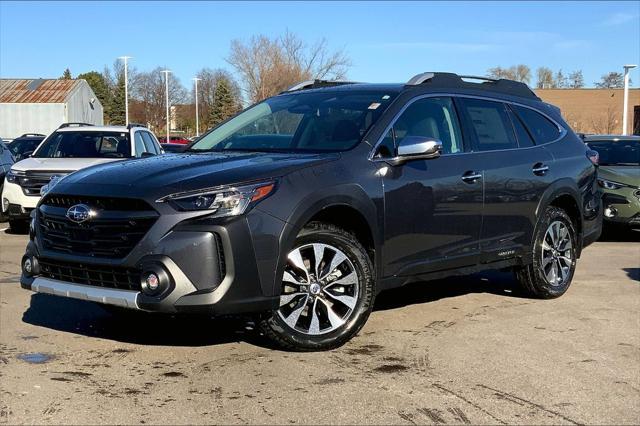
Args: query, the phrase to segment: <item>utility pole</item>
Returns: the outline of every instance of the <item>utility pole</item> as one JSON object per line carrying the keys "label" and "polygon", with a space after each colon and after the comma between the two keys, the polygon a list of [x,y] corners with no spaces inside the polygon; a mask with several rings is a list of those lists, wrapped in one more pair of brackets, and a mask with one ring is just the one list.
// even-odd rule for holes
{"label": "utility pole", "polygon": [[202,79],[195,77],[192,80],[194,81],[195,89],[195,105],[196,125],[196,137],[199,137],[199,122],[198,101],[198,81]]}
{"label": "utility pole", "polygon": [[160,71],[165,74],[165,84],[166,106],[166,139],[165,143],[170,143],[170,126],[169,103],[169,92],[168,77],[171,72],[170,70],[162,70],[164,71]]}
{"label": "utility pole", "polygon": [[129,120],[128,97],[128,59],[129,59],[133,58],[129,56],[123,56],[118,58],[124,60],[124,67],[125,89],[125,125],[129,125]]}
{"label": "utility pole", "polygon": [[637,65],[632,64],[622,66],[624,69],[624,80],[623,115],[623,124],[622,135],[627,135],[628,125],[627,127],[628,104],[629,77],[629,71],[637,66]]}

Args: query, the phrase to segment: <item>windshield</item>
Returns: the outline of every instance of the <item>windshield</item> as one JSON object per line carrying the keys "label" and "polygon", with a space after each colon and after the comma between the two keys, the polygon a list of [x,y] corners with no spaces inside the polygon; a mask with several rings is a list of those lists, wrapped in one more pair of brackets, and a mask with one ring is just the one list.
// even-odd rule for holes
{"label": "windshield", "polygon": [[72,131],[74,132],[65,131],[67,132],[55,132],[45,140],[33,156],[37,158],[126,158],[131,157],[131,150],[128,132]]}
{"label": "windshield", "polygon": [[41,139],[25,139],[21,140],[15,140],[9,145],[9,149],[15,157],[26,152],[33,151],[37,148],[38,144],[43,140]]}
{"label": "windshield", "polygon": [[636,166],[640,165],[640,140],[620,140],[618,141],[589,141],[588,144],[590,148],[596,150],[599,154],[599,164],[604,166],[608,165],[631,166]]}
{"label": "windshield", "polygon": [[191,151],[253,151],[278,152],[333,152],[351,149],[358,143],[369,128],[380,116],[397,94],[378,91],[332,91],[330,92],[299,93],[271,98],[243,112],[205,135],[190,148]]}

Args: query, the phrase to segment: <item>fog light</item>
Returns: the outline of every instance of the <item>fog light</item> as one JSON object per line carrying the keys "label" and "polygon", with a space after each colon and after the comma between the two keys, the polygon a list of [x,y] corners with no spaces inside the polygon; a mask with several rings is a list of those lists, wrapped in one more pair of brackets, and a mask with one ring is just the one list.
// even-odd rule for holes
{"label": "fog light", "polygon": [[158,276],[154,273],[151,273],[146,277],[145,282],[148,288],[152,291],[156,291],[159,287],[159,280]]}
{"label": "fog light", "polygon": [[33,270],[33,264],[31,258],[27,257],[29,258],[26,258],[23,264],[23,269],[28,275],[32,274]]}
{"label": "fog light", "polygon": [[616,216],[618,212],[617,211],[614,207],[607,207],[604,211],[604,215],[609,218],[611,218]]}
{"label": "fog light", "polygon": [[3,211],[7,211],[9,206],[9,200],[5,198],[3,198],[2,201],[2,209]]}

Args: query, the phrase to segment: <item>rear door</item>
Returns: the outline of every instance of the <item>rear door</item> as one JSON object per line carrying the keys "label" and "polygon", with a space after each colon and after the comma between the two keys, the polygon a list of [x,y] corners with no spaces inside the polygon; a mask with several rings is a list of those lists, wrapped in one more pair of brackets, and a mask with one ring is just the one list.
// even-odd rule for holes
{"label": "rear door", "polygon": [[552,168],[553,158],[543,146],[536,145],[533,137],[513,111],[509,104],[494,100],[467,98],[459,98],[460,109],[470,126],[475,150],[482,165],[484,178],[484,198],[483,221],[480,242],[481,258],[484,263],[513,257],[528,252],[536,221],[535,212],[542,195],[552,181],[553,172]]}

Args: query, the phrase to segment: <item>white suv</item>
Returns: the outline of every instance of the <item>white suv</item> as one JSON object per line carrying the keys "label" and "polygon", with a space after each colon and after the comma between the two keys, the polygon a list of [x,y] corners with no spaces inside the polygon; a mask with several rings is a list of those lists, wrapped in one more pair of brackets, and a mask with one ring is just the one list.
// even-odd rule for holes
{"label": "white suv", "polygon": [[123,126],[94,126],[82,123],[65,123],[45,139],[28,158],[14,164],[6,176],[2,192],[2,212],[8,216],[12,231],[25,232],[30,212],[35,208],[41,196],[41,188],[53,179],[93,165],[120,160],[161,154],[163,151],[156,137],[145,126],[134,124]]}

